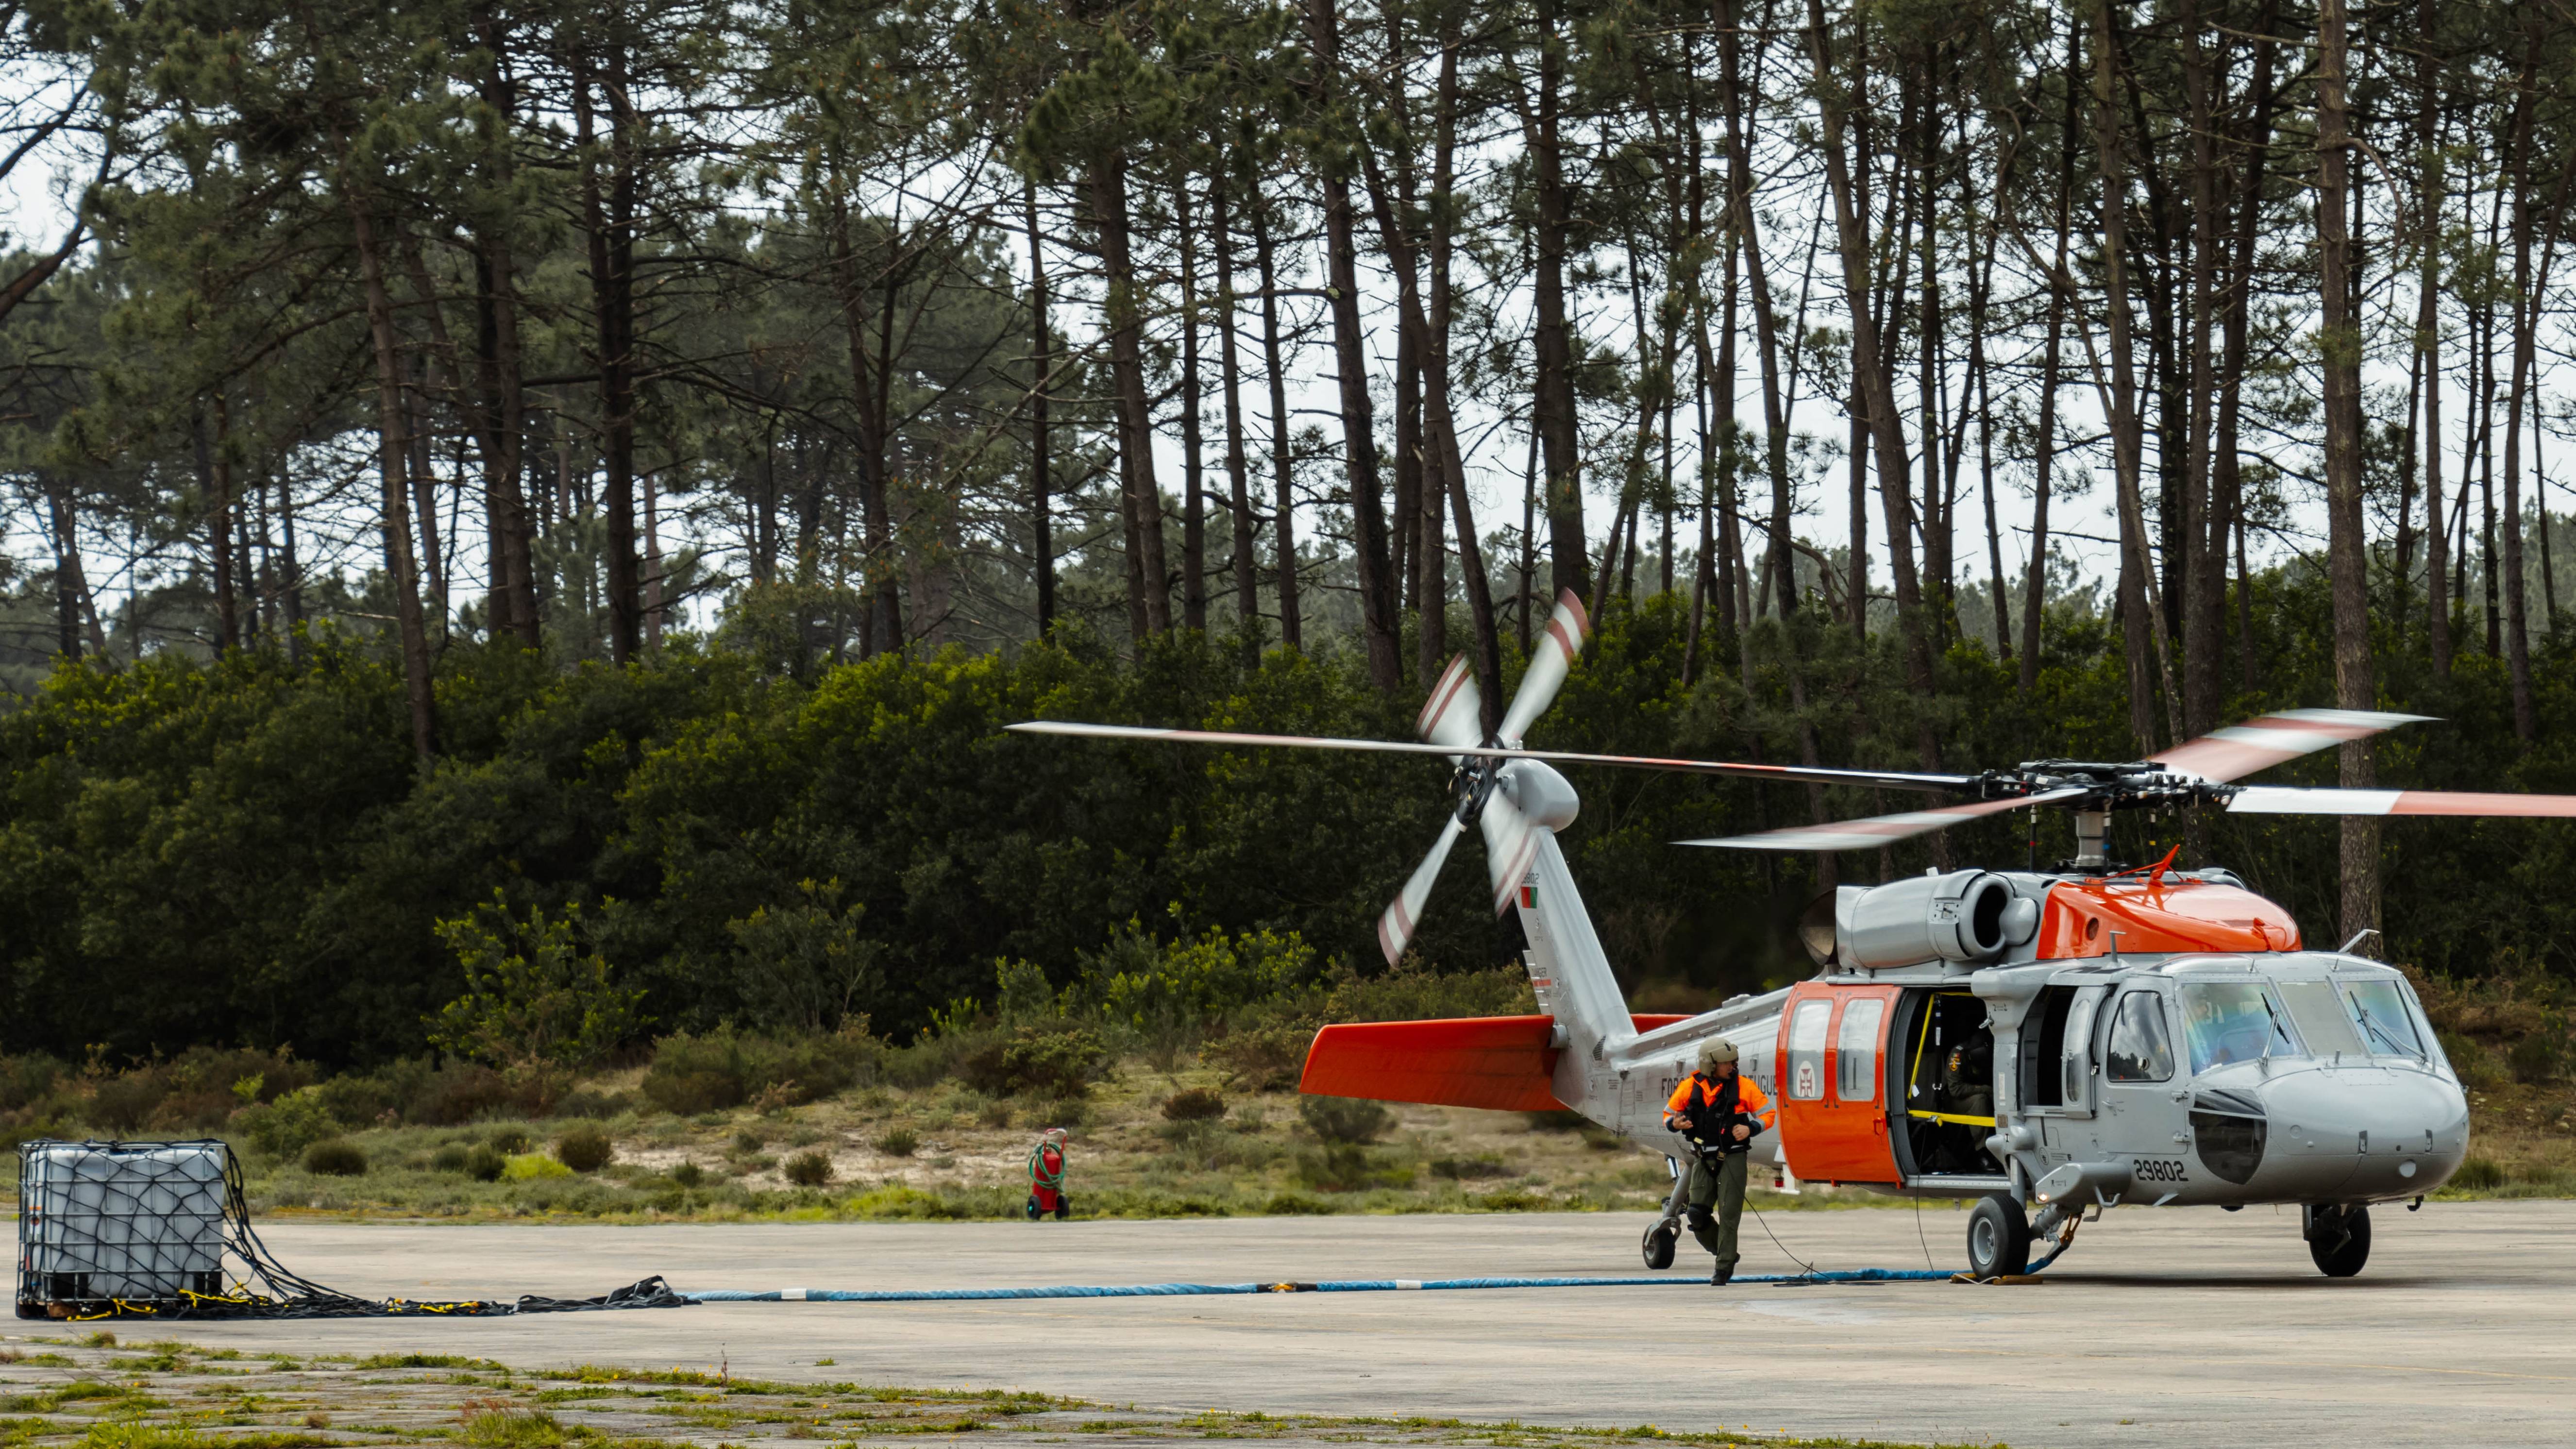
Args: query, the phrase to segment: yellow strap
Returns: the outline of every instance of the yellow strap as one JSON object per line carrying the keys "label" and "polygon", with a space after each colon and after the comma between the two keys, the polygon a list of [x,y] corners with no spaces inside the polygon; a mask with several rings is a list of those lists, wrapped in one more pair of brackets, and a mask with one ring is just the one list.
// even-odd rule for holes
{"label": "yellow strap", "polygon": [[1977,1116],[1941,1113],[1910,1108],[1907,1115],[1911,1118],[1947,1123],[1992,1127],[1996,1125],[1997,1119],[1991,1116]]}

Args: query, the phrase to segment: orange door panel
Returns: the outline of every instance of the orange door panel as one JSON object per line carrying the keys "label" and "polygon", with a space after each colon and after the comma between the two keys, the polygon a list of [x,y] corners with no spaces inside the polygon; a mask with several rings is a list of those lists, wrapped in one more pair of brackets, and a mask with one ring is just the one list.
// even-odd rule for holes
{"label": "orange door panel", "polygon": [[1889,1140],[1885,1090],[1888,1043],[1900,988],[1892,986],[1831,986],[1808,981],[1793,988],[1784,1011],[1777,1048],[1779,1125],[1790,1168],[1801,1179],[1826,1182],[1893,1183],[1901,1180]]}

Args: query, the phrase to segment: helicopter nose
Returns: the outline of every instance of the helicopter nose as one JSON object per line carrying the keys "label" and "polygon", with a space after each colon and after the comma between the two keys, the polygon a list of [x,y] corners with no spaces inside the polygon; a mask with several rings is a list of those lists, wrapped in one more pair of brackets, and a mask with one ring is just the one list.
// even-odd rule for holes
{"label": "helicopter nose", "polygon": [[2427,1070],[2370,1067],[2302,1071],[2264,1083],[2261,1093],[2282,1181],[2266,1183],[2288,1192],[2348,1198],[2409,1196],[2434,1190],[2456,1170],[2466,1153],[2468,1117],[2465,1097],[2458,1085]]}

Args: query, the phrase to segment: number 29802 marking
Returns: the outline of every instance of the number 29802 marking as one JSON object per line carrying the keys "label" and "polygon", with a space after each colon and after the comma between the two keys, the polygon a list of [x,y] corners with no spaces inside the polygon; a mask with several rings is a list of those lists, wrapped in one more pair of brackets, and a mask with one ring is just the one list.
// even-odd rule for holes
{"label": "number 29802 marking", "polygon": [[2133,1177],[2140,1182],[2184,1183],[2189,1181],[2182,1162],[2169,1160],[2139,1159],[2133,1163]]}

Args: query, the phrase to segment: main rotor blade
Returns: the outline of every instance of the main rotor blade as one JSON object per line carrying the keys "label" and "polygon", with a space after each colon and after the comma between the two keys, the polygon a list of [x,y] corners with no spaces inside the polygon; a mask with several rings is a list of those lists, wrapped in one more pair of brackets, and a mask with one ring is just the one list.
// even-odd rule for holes
{"label": "main rotor blade", "polygon": [[1381,917],[1377,931],[1383,954],[1390,967],[1398,962],[1417,927],[1429,895],[1446,860],[1464,828],[1453,811],[1447,818],[1433,846]]}
{"label": "main rotor blade", "polygon": [[1554,764],[1591,764],[1798,782],[1857,785],[1938,793],[1975,788],[1976,777],[1902,773],[1493,747],[1195,730],[1057,721],[1027,721],[1004,726],[1013,732],[1095,738],[1133,739],[1232,746],[1296,747],[1407,755],[1534,760]]}
{"label": "main rotor blade", "polygon": [[2087,789],[2071,787],[2015,799],[1984,801],[1923,811],[1899,813],[1840,822],[1787,828],[1736,837],[1680,841],[1676,844],[1744,849],[1803,851],[1835,851],[1869,849],[1990,815],[2086,795]]}
{"label": "main rotor blade", "polygon": [[1495,736],[1500,744],[1516,747],[1522,742],[1527,729],[1552,703],[1589,635],[1588,617],[1581,601],[1570,589],[1562,590],[1543,634],[1535,641],[1527,668]]}
{"label": "main rotor blade", "polygon": [[2406,723],[2429,721],[2432,717],[2393,713],[2323,709],[2301,709],[2274,713],[2216,731],[2154,757],[2170,770],[2217,782],[2230,781],[2320,749],[2367,737]]}
{"label": "main rotor blade", "polygon": [[1432,689],[1416,723],[1417,734],[1424,740],[1439,745],[1463,748],[1482,745],[1481,693],[1463,654],[1453,656]]}
{"label": "main rotor blade", "polygon": [[1535,829],[1515,803],[1498,790],[1488,797],[1478,818],[1485,843],[1495,911],[1497,917],[1510,907],[1534,857],[1536,845]]}
{"label": "main rotor blade", "polygon": [[2576,818],[2576,796],[2536,794],[2321,788],[2247,787],[2228,802],[2230,813],[2248,813],[2374,816],[2426,816],[2522,818]]}

